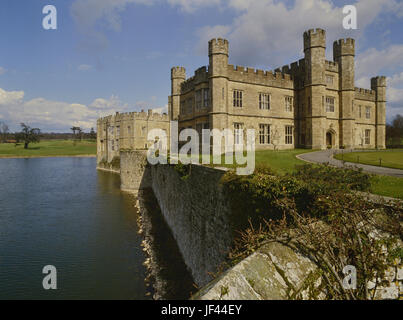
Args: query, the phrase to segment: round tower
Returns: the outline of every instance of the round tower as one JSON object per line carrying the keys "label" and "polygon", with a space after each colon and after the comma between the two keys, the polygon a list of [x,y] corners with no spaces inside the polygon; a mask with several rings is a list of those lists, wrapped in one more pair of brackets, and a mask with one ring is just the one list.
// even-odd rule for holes
{"label": "round tower", "polygon": [[347,39],[341,39],[333,43],[333,51],[334,61],[338,63],[339,67],[339,104],[340,116],[339,114],[340,122],[340,146],[344,146],[346,148],[354,148],[354,139],[353,134],[355,118],[354,119],[353,108],[355,93],[355,49],[355,43],[354,39],[349,38]]}
{"label": "round tower", "polygon": [[380,76],[371,79],[371,89],[376,92],[376,147],[379,149],[386,149],[386,92],[387,82],[385,76]]}
{"label": "round tower", "polygon": [[171,70],[171,91],[170,104],[170,108],[169,112],[171,121],[172,120],[177,120],[178,118],[180,107],[180,103],[181,87],[182,83],[186,80],[186,71],[184,67],[182,67],[176,66],[178,67],[173,67]]}

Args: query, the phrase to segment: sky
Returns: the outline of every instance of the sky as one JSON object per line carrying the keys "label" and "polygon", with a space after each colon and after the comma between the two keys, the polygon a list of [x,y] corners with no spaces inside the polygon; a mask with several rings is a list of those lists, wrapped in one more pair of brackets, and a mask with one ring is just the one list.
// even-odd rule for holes
{"label": "sky", "polygon": [[[174,66],[185,66],[189,78],[197,68],[208,64],[207,45],[209,39],[223,37],[230,41],[230,64],[270,70],[303,58],[303,47],[302,36],[305,30],[318,27],[327,30],[327,59],[332,60],[332,44],[336,39],[351,37],[356,39],[356,86],[370,89],[370,77],[384,75],[388,77],[387,120],[391,121],[395,115],[403,113],[403,0],[361,0],[355,1],[315,0],[47,0],[1,0],[0,6],[0,122],[6,122],[12,131],[18,130],[21,121],[33,127],[41,128],[43,132],[68,132],[72,126],[80,126],[87,131],[96,126],[96,118],[114,113],[145,110],[150,108],[165,112],[170,91],[170,69]],[[355,5],[358,13],[358,30],[345,30],[342,25],[344,5]],[[57,8],[57,30],[46,30],[42,27],[43,7],[50,4]]]}

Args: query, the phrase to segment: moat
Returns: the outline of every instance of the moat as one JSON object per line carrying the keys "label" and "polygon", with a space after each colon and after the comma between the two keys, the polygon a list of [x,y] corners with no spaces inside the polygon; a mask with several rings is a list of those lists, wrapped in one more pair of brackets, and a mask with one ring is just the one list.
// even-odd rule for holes
{"label": "moat", "polygon": [[[0,159],[0,188],[0,299],[152,299],[154,292],[152,283],[147,285],[144,280],[148,275],[144,263],[147,258],[141,245],[144,237],[139,234],[138,215],[134,207],[135,198],[120,191],[120,179],[118,175],[96,171],[96,160],[92,158],[43,158],[39,159]],[[42,268],[47,265],[54,265],[57,269],[58,289],[46,291],[42,287]],[[165,283],[175,283],[177,279],[183,279],[183,274],[182,270],[168,274]],[[162,242],[170,235],[161,221],[159,225],[149,229],[157,229],[163,235]],[[183,298],[184,292],[179,293],[171,290],[168,298]],[[156,252],[156,255],[163,257],[163,252]],[[156,247],[165,250],[157,243]]]}

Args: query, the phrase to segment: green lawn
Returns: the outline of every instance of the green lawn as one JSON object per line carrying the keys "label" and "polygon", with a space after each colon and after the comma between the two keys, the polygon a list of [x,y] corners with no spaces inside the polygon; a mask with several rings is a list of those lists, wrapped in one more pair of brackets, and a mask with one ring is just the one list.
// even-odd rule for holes
{"label": "green lawn", "polygon": [[371,192],[375,194],[394,198],[398,198],[403,200],[403,178],[394,177],[386,176],[373,176],[371,179]]}
{"label": "green lawn", "polygon": [[[270,166],[277,173],[283,174],[291,172],[295,169],[295,165],[307,163],[296,158],[297,155],[314,151],[316,150],[296,149],[295,150],[277,151],[256,151],[256,166],[263,164]],[[371,192],[375,194],[396,198],[403,199],[403,178],[384,176],[373,176],[371,179]],[[235,167],[235,165],[220,165],[218,166]],[[402,149],[400,151],[401,157],[403,157]],[[224,162],[223,158],[222,162]]]}
{"label": "green lawn", "polygon": [[[256,151],[255,156],[255,166],[266,165],[272,168],[276,172],[280,174],[285,174],[291,172],[295,169],[295,165],[307,163],[296,158],[297,155],[310,152],[316,151],[317,150],[297,149],[291,150],[278,151],[266,150],[260,150]],[[225,164],[225,155],[222,156],[221,164],[214,164],[213,166],[217,167],[221,167],[234,168],[238,166],[234,164],[233,165]]]}
{"label": "green lawn", "polygon": [[30,144],[28,149],[24,149],[23,143],[17,146],[14,144],[0,144],[0,157],[30,157],[53,156],[67,156],[90,155],[96,155],[96,141],[80,141],[75,142],[71,140],[44,140],[39,143],[35,144]]}
{"label": "green lawn", "polygon": [[399,169],[403,169],[403,149],[374,151],[366,152],[360,152],[341,154],[335,155],[335,158],[339,160],[344,160],[348,162],[358,163],[377,166],[380,166]]}

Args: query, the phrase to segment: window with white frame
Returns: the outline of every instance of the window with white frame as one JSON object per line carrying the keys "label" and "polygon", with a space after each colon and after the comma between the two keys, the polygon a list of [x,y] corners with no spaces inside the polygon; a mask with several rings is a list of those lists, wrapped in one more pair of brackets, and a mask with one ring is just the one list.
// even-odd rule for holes
{"label": "window with white frame", "polygon": [[285,111],[288,112],[292,112],[293,110],[292,106],[293,104],[293,98],[290,96],[286,96],[285,99]]}
{"label": "window with white frame", "polygon": [[372,107],[368,106],[366,108],[366,119],[370,119],[371,117],[371,108]]}
{"label": "window with white frame", "polygon": [[370,144],[370,140],[371,130],[367,129],[366,131],[365,129],[365,144],[369,145]]}
{"label": "window with white frame", "polygon": [[243,124],[241,123],[234,123],[234,141],[236,145],[243,144]]}
{"label": "window with white frame", "polygon": [[233,93],[233,105],[234,107],[238,107],[242,108],[242,106],[243,92],[239,90],[234,90]]}
{"label": "window with white frame", "polygon": [[263,145],[264,144],[270,144],[270,125],[268,124],[259,124],[259,143]]}
{"label": "window with white frame", "polygon": [[270,95],[268,94],[260,93],[259,96],[259,109],[264,110],[270,110]]}
{"label": "window with white frame", "polygon": [[285,126],[285,144],[289,144],[287,145],[293,144],[293,126]]}
{"label": "window with white frame", "polygon": [[334,81],[334,76],[330,75],[326,75],[326,82],[327,84],[332,85]]}
{"label": "window with white frame", "polygon": [[333,97],[326,97],[326,112],[334,112],[335,110],[335,98]]}

